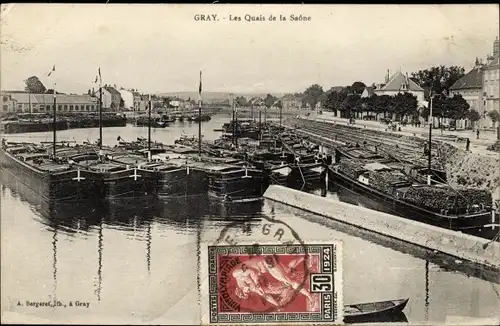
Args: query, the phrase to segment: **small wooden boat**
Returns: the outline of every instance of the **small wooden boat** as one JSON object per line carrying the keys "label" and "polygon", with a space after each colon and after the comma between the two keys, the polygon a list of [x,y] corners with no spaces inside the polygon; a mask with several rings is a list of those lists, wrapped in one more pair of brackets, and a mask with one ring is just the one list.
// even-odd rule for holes
{"label": "small wooden boat", "polygon": [[409,300],[409,298],[401,299],[382,301],[379,302],[363,303],[347,305],[344,306],[344,322],[348,323],[361,322],[365,321],[369,322],[378,320],[378,318],[382,318],[389,315],[401,315]]}

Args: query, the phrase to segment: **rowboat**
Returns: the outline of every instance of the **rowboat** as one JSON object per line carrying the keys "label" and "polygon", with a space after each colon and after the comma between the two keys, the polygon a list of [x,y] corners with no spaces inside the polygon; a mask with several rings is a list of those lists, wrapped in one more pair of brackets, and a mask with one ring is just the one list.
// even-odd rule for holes
{"label": "rowboat", "polygon": [[409,298],[404,299],[400,299],[366,303],[353,304],[344,306],[344,322],[348,323],[361,322],[365,321],[368,322],[373,322],[388,316],[392,316],[401,315],[409,300]]}

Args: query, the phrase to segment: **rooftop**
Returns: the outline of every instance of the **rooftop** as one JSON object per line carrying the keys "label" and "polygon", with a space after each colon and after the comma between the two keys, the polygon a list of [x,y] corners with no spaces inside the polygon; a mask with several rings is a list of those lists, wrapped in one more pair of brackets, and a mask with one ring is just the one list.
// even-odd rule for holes
{"label": "rooftop", "polygon": [[482,70],[480,66],[476,66],[478,67],[475,67],[465,75],[454,83],[450,88],[452,90],[466,89],[473,88],[482,88],[483,84],[482,79]]}
{"label": "rooftop", "polygon": [[385,86],[381,88],[381,91],[400,91],[401,89],[401,85],[403,84],[407,84],[408,86],[408,90],[411,91],[423,91],[422,87],[419,86],[415,81],[410,78],[408,78],[400,71],[398,71],[390,78],[388,82]]}
{"label": "rooftop", "polygon": [[103,88],[113,95],[119,95],[121,96],[120,92],[113,87],[109,86],[106,86]]}
{"label": "rooftop", "polygon": [[[35,94],[29,93],[7,92],[2,92],[2,94],[9,95],[11,96],[11,98],[19,103],[45,104],[52,104],[54,99],[53,94]],[[95,103],[95,99],[89,95],[75,95],[57,94],[56,98],[57,102],[67,104],[80,104],[84,103],[93,104]]]}

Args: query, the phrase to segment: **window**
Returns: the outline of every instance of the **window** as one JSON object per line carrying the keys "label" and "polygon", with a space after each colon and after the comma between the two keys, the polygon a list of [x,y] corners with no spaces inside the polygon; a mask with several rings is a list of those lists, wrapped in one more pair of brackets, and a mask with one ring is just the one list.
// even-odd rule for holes
{"label": "window", "polygon": [[80,108],[79,105],[75,105],[75,111],[79,111]]}
{"label": "window", "polygon": [[92,111],[95,111],[95,105],[92,105],[91,108]]}
{"label": "window", "polygon": [[69,108],[70,111],[73,111],[74,110],[74,106],[72,105],[70,105]]}
{"label": "window", "polygon": [[21,112],[22,112],[23,106],[24,105],[20,104],[18,106],[18,111]]}
{"label": "window", "polygon": [[50,105],[47,105],[46,108],[47,111],[50,111],[51,107]]}
{"label": "window", "polygon": [[4,103],[3,107],[3,111],[8,111],[8,105],[5,105]]}
{"label": "window", "polygon": [[68,105],[64,105],[64,111],[68,111]]}
{"label": "window", "polygon": [[64,107],[62,105],[58,105],[58,111],[62,111],[62,107]]}
{"label": "window", "polygon": [[89,111],[90,106],[89,105],[85,105],[85,110],[88,111]]}
{"label": "window", "polygon": [[7,102],[8,100],[8,96],[3,96],[3,102]]}

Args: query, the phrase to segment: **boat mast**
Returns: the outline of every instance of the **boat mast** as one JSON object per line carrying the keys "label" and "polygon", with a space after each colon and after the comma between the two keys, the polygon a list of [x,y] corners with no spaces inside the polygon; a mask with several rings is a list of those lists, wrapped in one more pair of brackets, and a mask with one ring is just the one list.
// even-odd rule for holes
{"label": "boat mast", "polygon": [[260,103],[259,106],[259,141],[262,137],[261,136],[261,126],[262,124],[261,119],[262,107],[262,103]]}
{"label": "boat mast", "polygon": [[230,103],[232,110],[232,143],[235,144],[235,110],[234,99],[232,94],[230,94],[230,99],[231,103]]}
{"label": "boat mast", "polygon": [[56,157],[56,129],[57,125],[56,118],[56,105],[57,107],[56,98],[56,85],[54,82],[53,95],[53,154],[54,160]]}
{"label": "boat mast", "polygon": [[431,152],[432,132],[433,118],[432,114],[433,108],[433,98],[432,89],[431,91],[430,101],[429,110],[429,138],[428,143],[429,141],[428,148],[428,185],[431,185]]}
{"label": "boat mast", "polygon": [[[99,149],[102,150],[103,137],[102,136],[102,83],[100,80],[99,91]],[[100,75],[100,71],[99,69],[99,73]]]}
{"label": "boat mast", "polygon": [[151,96],[149,93],[148,115],[149,120],[148,127],[148,160],[152,159],[151,158],[151,109],[152,105],[151,100]]}
{"label": "boat mast", "polygon": [[281,132],[282,124],[282,103],[280,103],[280,117],[279,115],[280,121],[280,130]]}
{"label": "boat mast", "polygon": [[201,131],[201,115],[202,99],[201,95],[202,91],[202,71],[200,71],[200,78],[198,100],[198,154],[201,158],[201,136],[202,138]]}
{"label": "boat mast", "polygon": [[[234,109],[235,123],[236,133],[238,130],[238,122],[237,111],[237,107],[235,102],[233,98],[234,105]],[[238,138],[236,135],[235,140],[235,145],[237,149],[238,146]]]}

